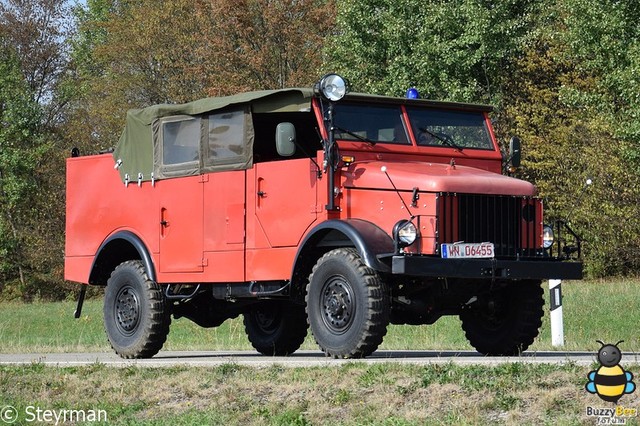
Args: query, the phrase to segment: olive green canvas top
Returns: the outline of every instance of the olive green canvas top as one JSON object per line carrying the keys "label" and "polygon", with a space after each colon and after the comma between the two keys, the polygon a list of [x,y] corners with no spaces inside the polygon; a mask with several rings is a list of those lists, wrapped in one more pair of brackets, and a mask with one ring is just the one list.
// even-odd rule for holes
{"label": "olive green canvas top", "polygon": [[[128,111],[125,128],[114,151],[113,156],[123,182],[149,181],[176,176],[192,175],[214,170],[229,170],[250,168],[252,164],[253,136],[252,113],[286,112],[310,111],[313,90],[303,88],[257,91],[222,97],[211,97],[183,104],[163,104]],[[212,127],[206,128],[211,113],[219,113],[227,111],[245,111],[244,128],[241,136],[243,145],[236,156],[231,160],[221,161],[219,165],[215,160],[207,161],[204,155],[192,161],[185,162],[183,167],[173,165],[169,168],[163,167],[162,142],[162,122],[174,122],[195,117],[202,120],[200,136],[200,141],[195,142],[204,148],[210,143],[206,140],[217,131]]]}

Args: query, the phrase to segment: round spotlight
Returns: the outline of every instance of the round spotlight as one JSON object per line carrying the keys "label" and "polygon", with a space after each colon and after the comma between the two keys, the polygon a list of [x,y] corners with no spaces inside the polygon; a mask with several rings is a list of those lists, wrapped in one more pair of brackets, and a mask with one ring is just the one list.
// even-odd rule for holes
{"label": "round spotlight", "polygon": [[349,89],[347,81],[342,77],[336,74],[328,74],[323,76],[315,88],[316,93],[321,94],[328,100],[333,102],[341,100],[348,92]]}
{"label": "round spotlight", "polygon": [[546,249],[550,248],[554,243],[555,238],[554,235],[553,229],[552,227],[548,225],[544,225],[543,230],[543,248]]}
{"label": "round spotlight", "polygon": [[415,225],[409,220],[401,220],[394,225],[393,234],[394,238],[397,243],[399,247],[405,247],[413,244],[416,240],[418,236],[418,231]]}

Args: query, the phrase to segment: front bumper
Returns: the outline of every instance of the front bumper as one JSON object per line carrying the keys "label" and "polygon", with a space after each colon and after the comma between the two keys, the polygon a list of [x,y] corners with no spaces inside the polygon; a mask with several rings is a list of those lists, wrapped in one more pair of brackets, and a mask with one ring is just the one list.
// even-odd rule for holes
{"label": "front bumper", "polygon": [[562,261],[546,258],[538,260],[531,259],[523,260],[479,259],[446,259],[429,256],[393,255],[391,261],[391,270],[393,274],[401,274],[415,276],[442,277],[451,278],[470,278],[485,279],[490,278],[513,279],[583,279],[583,264],[579,261]]}

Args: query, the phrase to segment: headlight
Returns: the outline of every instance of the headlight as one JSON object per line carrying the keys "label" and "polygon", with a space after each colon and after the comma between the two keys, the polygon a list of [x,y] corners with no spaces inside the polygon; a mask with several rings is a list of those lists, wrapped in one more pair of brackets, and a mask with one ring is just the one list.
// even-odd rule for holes
{"label": "headlight", "polygon": [[412,222],[408,220],[400,220],[394,227],[394,238],[402,248],[413,244],[416,240],[418,233],[416,226]]}
{"label": "headlight", "polygon": [[543,230],[543,248],[546,249],[550,248],[553,245],[554,241],[554,234],[553,229],[552,227],[548,225],[544,225]]}
{"label": "headlight", "polygon": [[333,102],[338,101],[344,97],[348,92],[348,83],[344,78],[336,74],[327,74],[321,78],[321,80],[315,85],[314,90],[317,94],[321,94],[328,100]]}

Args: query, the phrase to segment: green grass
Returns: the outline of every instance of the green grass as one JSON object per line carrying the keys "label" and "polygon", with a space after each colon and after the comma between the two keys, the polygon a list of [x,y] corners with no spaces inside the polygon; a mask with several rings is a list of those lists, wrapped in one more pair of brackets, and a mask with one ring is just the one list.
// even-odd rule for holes
{"label": "green grass", "polygon": [[[284,368],[277,366],[260,369],[228,364],[213,368],[112,368],[97,364],[92,366],[55,368],[36,364],[25,366],[0,366],[0,405],[15,406],[23,421],[28,406],[54,410],[105,410],[110,425],[190,425],[194,424],[259,425],[380,425],[518,424],[595,424],[595,419],[584,416],[586,406],[606,406],[583,389],[588,368],[571,365],[545,365],[505,364],[493,367],[487,366],[367,364],[355,362],[336,367]],[[628,407],[637,407],[640,400],[635,395],[623,396],[621,403]]]}
{"label": "green grass", "polygon": [[[562,350],[585,350],[594,351],[600,348],[595,339],[613,343],[624,340],[620,347],[626,352],[640,352],[640,280],[625,280],[570,282],[563,283],[565,345]],[[102,324],[102,301],[94,299],[86,301],[81,319],[73,319],[75,302],[41,303],[0,303],[0,353],[34,352],[110,351]],[[467,342],[457,317],[443,317],[433,325],[415,326],[390,326],[381,349],[394,350],[412,349],[427,350],[472,350]],[[225,321],[222,326],[211,329],[202,328],[185,319],[174,320],[164,350],[248,350],[252,349],[246,338],[241,318]],[[550,328],[547,303],[540,335],[529,350],[541,351],[554,349],[551,345]],[[317,349],[312,337],[308,336],[302,349]],[[545,285],[545,299],[549,295]]]}

